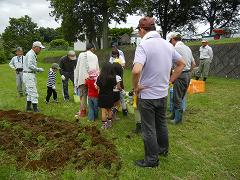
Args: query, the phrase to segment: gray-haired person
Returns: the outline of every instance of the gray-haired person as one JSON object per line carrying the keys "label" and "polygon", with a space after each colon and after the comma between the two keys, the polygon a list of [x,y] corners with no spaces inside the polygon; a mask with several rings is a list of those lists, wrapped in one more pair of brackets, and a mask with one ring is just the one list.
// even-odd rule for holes
{"label": "gray-haired person", "polygon": [[59,65],[61,69],[60,70],[61,77],[62,81],[62,88],[64,99],[65,100],[69,100],[68,85],[69,78],[71,80],[74,85],[74,70],[76,66],[77,62],[77,58],[75,52],[71,50],[72,51],[69,51],[67,55],[61,58],[60,61]]}
{"label": "gray-haired person", "polygon": [[42,44],[41,42],[37,41],[33,43],[32,48],[26,55],[26,58],[23,64],[23,80],[26,86],[26,92],[27,96],[26,101],[27,99],[27,105],[26,109],[27,111],[31,111],[31,105],[32,103],[34,113],[35,112],[39,112],[38,107],[38,99],[37,84],[36,73],[41,72],[45,71],[44,70],[43,68],[38,68],[37,65],[37,56],[41,51],[41,50],[45,48]]}
{"label": "gray-haired person", "polygon": [[182,120],[182,112],[183,114],[182,103],[183,99],[187,91],[188,86],[190,82],[190,72],[195,66],[195,61],[193,57],[191,49],[182,42],[182,38],[180,34],[181,33],[174,32],[170,32],[167,37],[170,43],[174,46],[176,50],[183,58],[186,65],[183,70],[181,74],[175,81],[173,87],[173,110],[171,118],[171,122],[175,124],[180,123]]}
{"label": "gray-haired person", "polygon": [[25,89],[23,81],[23,63],[25,60],[25,56],[23,56],[23,49],[21,47],[17,47],[16,52],[16,56],[14,56],[11,60],[9,64],[10,67],[15,70],[16,74],[16,80],[17,90],[20,98],[21,97],[25,94],[24,93]]}

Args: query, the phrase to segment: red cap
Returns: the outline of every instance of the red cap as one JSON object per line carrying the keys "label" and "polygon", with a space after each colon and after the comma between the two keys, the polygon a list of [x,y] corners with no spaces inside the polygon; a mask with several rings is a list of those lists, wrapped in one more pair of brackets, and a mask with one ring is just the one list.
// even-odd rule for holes
{"label": "red cap", "polygon": [[148,29],[154,26],[155,26],[155,19],[152,17],[144,17],[140,19],[139,22],[137,29],[141,28],[145,28],[143,29],[147,28]]}

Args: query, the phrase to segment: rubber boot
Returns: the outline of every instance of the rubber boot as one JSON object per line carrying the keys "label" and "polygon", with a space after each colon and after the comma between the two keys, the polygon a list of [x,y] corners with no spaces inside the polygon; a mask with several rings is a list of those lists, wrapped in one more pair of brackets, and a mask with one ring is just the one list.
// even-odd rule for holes
{"label": "rubber boot", "polygon": [[204,76],[203,81],[206,81],[207,78],[205,77]]}
{"label": "rubber boot", "polygon": [[171,123],[176,124],[180,123],[182,120],[182,110],[177,109],[176,111],[175,109],[175,116],[174,120],[171,120]]}
{"label": "rubber boot", "polygon": [[195,80],[199,80],[200,77],[196,76]]}
{"label": "rubber boot", "polygon": [[174,120],[175,116],[175,112],[174,109],[170,117],[168,117],[172,120]]}
{"label": "rubber boot", "polygon": [[27,101],[26,111],[32,111],[31,105],[31,101]]}
{"label": "rubber boot", "polygon": [[136,123],[136,129],[133,130],[134,134],[135,132],[136,134],[141,133],[141,123]]}
{"label": "rubber boot", "polygon": [[175,124],[177,124],[181,122],[182,120],[182,110],[177,109],[176,111],[175,109],[175,119],[174,117]]}
{"label": "rubber boot", "polygon": [[33,111],[35,112],[39,112],[37,105],[37,103],[32,103],[33,107]]}

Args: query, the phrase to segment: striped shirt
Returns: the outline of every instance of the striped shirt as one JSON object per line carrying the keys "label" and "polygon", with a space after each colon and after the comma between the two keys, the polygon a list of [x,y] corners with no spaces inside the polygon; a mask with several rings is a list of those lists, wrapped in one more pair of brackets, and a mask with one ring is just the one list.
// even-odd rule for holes
{"label": "striped shirt", "polygon": [[56,72],[53,71],[51,67],[49,71],[48,70],[48,75],[47,86],[50,87],[56,87]]}

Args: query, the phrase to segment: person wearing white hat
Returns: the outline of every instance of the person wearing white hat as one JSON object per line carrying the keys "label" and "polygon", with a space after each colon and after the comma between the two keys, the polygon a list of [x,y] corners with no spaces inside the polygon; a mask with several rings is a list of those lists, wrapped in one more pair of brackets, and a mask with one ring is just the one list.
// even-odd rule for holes
{"label": "person wearing white hat", "polygon": [[190,82],[190,72],[195,66],[195,61],[193,57],[191,49],[182,42],[182,38],[180,33],[174,32],[172,32],[168,34],[167,38],[171,44],[175,47],[176,51],[182,56],[186,65],[183,70],[180,76],[174,81],[173,90],[173,109],[171,118],[171,122],[174,124],[180,123],[182,120],[182,112],[183,114],[182,103],[183,99],[187,91],[188,86]]}
{"label": "person wearing white hat", "polygon": [[72,50],[70,51],[69,51],[67,55],[61,58],[60,61],[59,65],[61,69],[60,70],[61,77],[62,81],[62,88],[64,100],[69,100],[68,85],[69,78],[71,80],[74,85],[74,70],[76,66],[77,62],[77,60],[76,53]]}
{"label": "person wearing white hat", "polygon": [[17,90],[19,94],[19,97],[22,97],[24,93],[25,89],[23,81],[23,63],[25,60],[25,56],[23,56],[23,51],[21,47],[17,47],[16,52],[16,56],[14,56],[11,60],[9,64],[10,67],[16,71],[16,78]]}
{"label": "person wearing white hat", "polygon": [[200,42],[202,42],[202,45],[199,50],[200,52],[200,61],[198,70],[196,74],[196,80],[199,80],[202,74],[203,80],[203,81],[207,81],[206,80],[208,76],[209,71],[211,62],[212,62],[213,57],[213,53],[212,49],[208,44],[208,40],[204,39]]}
{"label": "person wearing white hat", "polygon": [[41,51],[41,50],[45,48],[42,44],[41,42],[37,41],[33,43],[32,48],[26,55],[26,58],[24,62],[23,63],[23,82],[25,83],[26,89],[27,99],[26,97],[27,103],[26,111],[31,111],[31,105],[32,103],[33,111],[35,112],[39,112],[38,107],[38,96],[36,84],[37,84],[36,75],[37,72],[42,72],[45,70],[42,68],[38,68],[37,65],[37,56]]}

